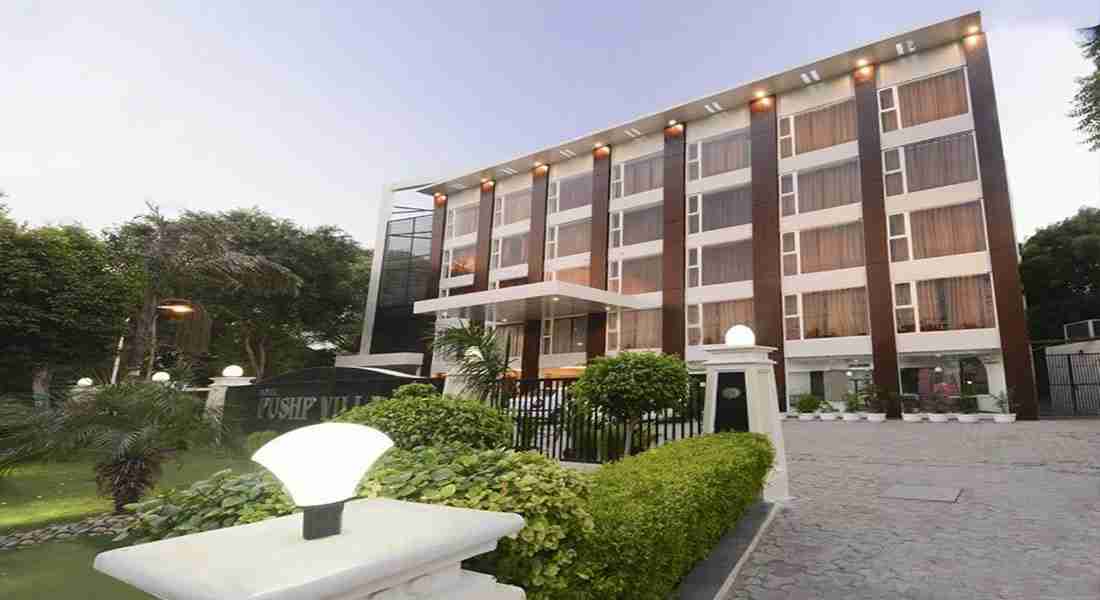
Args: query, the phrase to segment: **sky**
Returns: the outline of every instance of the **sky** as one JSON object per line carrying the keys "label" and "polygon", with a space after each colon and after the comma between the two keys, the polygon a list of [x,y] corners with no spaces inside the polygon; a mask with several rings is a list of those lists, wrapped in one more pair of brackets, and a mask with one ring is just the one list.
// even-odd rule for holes
{"label": "sky", "polygon": [[35,225],[80,222],[96,231],[139,214],[150,201],[168,212],[256,207],[307,226],[339,225],[368,247],[374,245],[378,197],[385,182],[471,170],[910,29],[981,9],[989,41],[1017,226],[1021,240],[1039,227],[1070,216],[1082,205],[1100,206],[1100,152],[1088,153],[1067,114],[1075,78],[1090,69],[1075,45],[1075,29],[1100,23],[1100,1],[1065,0],[958,3],[935,0],[897,4],[847,1],[769,2],[494,2],[283,2],[63,2],[4,0],[0,5],[0,184],[15,218]]}

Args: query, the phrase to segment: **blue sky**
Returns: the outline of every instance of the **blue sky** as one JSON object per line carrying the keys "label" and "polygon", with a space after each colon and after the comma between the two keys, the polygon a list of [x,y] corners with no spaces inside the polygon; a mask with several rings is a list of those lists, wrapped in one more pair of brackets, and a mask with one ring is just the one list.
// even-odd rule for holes
{"label": "blue sky", "polygon": [[1019,236],[1100,200],[1100,153],[1087,153],[1066,115],[1075,77],[1089,68],[1074,45],[1074,28],[1100,23],[1097,0],[956,3],[934,0],[890,5],[879,2],[480,2],[327,2],[304,8],[300,2],[82,2],[5,1],[0,8],[0,186],[17,218],[36,224],[78,222],[97,229],[128,218],[152,201],[170,211],[255,206],[308,225],[337,224],[368,245],[373,245],[377,198],[384,182],[487,164],[902,31],[981,8],[990,43]]}

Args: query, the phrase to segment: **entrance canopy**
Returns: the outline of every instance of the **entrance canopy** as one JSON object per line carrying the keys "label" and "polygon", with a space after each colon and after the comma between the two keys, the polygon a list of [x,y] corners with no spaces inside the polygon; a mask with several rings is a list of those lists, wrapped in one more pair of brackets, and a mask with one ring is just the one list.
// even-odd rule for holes
{"label": "entrance canopy", "polygon": [[563,316],[603,312],[618,309],[634,310],[652,308],[652,303],[637,297],[561,281],[546,281],[528,284],[419,301],[414,304],[414,314],[434,314],[442,318],[458,318],[481,319],[498,322],[518,322]]}

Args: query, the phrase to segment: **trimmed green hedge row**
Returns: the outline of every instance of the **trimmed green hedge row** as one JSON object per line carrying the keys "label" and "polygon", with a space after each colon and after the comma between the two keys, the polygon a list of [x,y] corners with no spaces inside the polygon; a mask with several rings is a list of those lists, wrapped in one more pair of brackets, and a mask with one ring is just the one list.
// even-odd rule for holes
{"label": "trimmed green hedge row", "polygon": [[578,548],[570,599],[599,599],[662,600],[675,590],[680,580],[715,547],[721,537],[759,496],[774,459],[774,450],[765,435],[746,433],[725,433],[680,440],[602,467],[593,474],[591,495],[587,505],[596,527]]}
{"label": "trimmed green hedge row", "polygon": [[406,390],[406,388],[433,388],[423,383],[400,387],[391,399],[378,399],[340,414],[334,421],[360,424],[375,428],[387,434],[398,448],[409,449],[421,446],[433,446],[459,444],[481,449],[510,447],[512,435],[512,421],[501,412],[476,400],[437,395],[414,395],[408,392],[428,392],[428,390]]}

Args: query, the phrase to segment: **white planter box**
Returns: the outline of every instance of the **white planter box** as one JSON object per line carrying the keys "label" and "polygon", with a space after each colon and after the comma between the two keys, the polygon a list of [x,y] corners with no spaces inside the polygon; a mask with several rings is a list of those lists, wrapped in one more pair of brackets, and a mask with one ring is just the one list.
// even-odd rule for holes
{"label": "white planter box", "polygon": [[979,423],[979,415],[975,414],[960,414],[956,417],[960,423]]}
{"label": "white planter box", "polygon": [[827,412],[829,413],[819,413],[819,416],[822,421],[835,421],[838,417],[838,413]]}
{"label": "white planter box", "polygon": [[1000,423],[1004,424],[1016,422],[1016,413],[1010,413],[1008,414],[997,414],[993,415],[993,419],[995,423]]}
{"label": "white planter box", "polygon": [[870,422],[881,423],[886,420],[886,413],[867,413],[867,420]]}
{"label": "white planter box", "polygon": [[949,421],[949,417],[947,414],[933,413],[929,413],[927,416],[929,422],[938,423],[945,423]]}
{"label": "white planter box", "polygon": [[864,417],[858,413],[843,413],[842,416],[843,421],[848,422],[855,422],[859,421]]}
{"label": "white planter box", "polygon": [[802,413],[798,414],[798,421],[812,421],[816,419],[816,414],[810,413]]}
{"label": "white planter box", "polygon": [[903,413],[902,416],[904,422],[922,422],[924,418],[924,415],[919,413]]}

